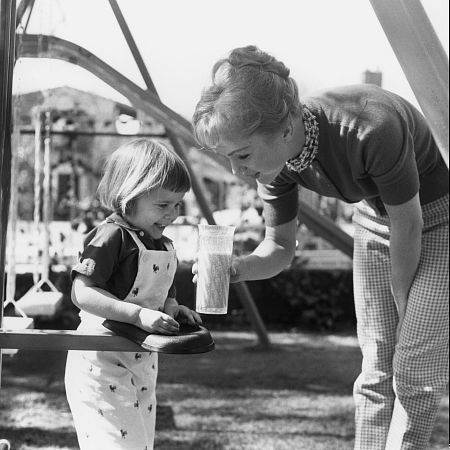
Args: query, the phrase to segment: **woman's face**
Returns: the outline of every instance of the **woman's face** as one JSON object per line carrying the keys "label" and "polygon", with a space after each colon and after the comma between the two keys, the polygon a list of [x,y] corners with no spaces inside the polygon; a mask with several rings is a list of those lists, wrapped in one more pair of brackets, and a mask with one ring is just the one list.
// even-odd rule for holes
{"label": "woman's face", "polygon": [[281,171],[289,158],[287,145],[280,131],[270,136],[255,133],[249,137],[235,140],[221,140],[215,150],[216,153],[226,157],[230,160],[233,172],[238,175],[255,179],[264,184],[272,182]]}

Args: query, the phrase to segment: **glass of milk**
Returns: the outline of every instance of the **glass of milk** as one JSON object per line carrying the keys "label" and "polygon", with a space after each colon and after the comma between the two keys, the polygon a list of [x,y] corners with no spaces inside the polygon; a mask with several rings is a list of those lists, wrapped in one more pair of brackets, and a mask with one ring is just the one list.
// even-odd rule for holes
{"label": "glass of milk", "polygon": [[198,272],[196,298],[196,311],[200,313],[209,314],[227,314],[231,263],[233,247],[233,240],[235,227],[230,226],[208,225],[199,224],[198,227],[199,231],[198,248]]}

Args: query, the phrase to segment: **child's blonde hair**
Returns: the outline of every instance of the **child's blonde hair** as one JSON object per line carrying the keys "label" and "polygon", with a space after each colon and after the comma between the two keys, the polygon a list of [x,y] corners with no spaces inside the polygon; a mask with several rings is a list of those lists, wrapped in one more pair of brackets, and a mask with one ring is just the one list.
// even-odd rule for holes
{"label": "child's blonde hair", "polygon": [[180,157],[159,142],[149,139],[140,138],[127,143],[118,148],[110,157],[105,166],[104,174],[98,186],[98,196],[102,205],[109,210],[125,215],[133,212],[136,199],[152,189],[165,189],[175,192],[187,192],[191,186],[191,180],[187,167]]}

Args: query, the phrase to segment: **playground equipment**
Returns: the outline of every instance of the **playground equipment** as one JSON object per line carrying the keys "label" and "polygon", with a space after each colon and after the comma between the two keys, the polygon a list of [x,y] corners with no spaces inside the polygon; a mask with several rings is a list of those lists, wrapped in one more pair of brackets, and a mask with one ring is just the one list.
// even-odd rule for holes
{"label": "playground equipment", "polygon": [[[141,89],[119,73],[85,50],[68,42],[47,36],[30,36],[25,34],[20,38],[19,56],[47,57],[65,59],[86,68],[127,97],[133,106],[142,110],[163,123],[166,127],[168,136],[174,149],[185,161],[192,176],[193,190],[203,214],[209,223],[215,223],[212,214],[198,182],[185,155],[185,142],[191,145],[196,145],[190,130],[190,124],[160,102],[158,95],[116,1],[110,0],[110,4],[147,86],[147,90]],[[7,321],[3,321],[3,306],[0,313],[1,337],[7,337],[6,341],[1,340],[0,347],[5,348],[64,349],[119,350],[137,351],[140,347],[128,340],[108,332],[88,335],[76,331],[22,330]],[[6,82],[3,98],[8,98],[8,104],[11,108],[11,83],[14,58],[15,30],[25,17],[28,23],[34,3],[32,0],[22,0],[17,9],[17,16],[15,2],[1,2],[2,32],[8,31],[8,38],[2,41],[6,53],[2,54],[11,66],[1,66],[8,69],[0,79]],[[247,287],[243,284],[236,287],[259,338],[261,345],[268,347],[269,342],[266,330]],[[32,303],[38,293],[48,298],[53,294],[54,300],[58,300],[59,292],[42,292],[41,287],[45,283],[54,291],[49,282],[47,274],[43,274],[42,278],[23,299],[24,304]],[[9,158],[11,157],[11,142],[3,143],[8,149],[3,155],[1,171],[7,170],[8,174],[2,178],[2,191],[9,194],[10,182]],[[8,123],[7,130],[11,125],[10,109],[5,108],[2,117],[3,123]],[[9,199],[7,194],[6,202],[2,202],[2,212],[6,219],[1,223],[7,223],[7,212],[3,208],[7,206]],[[2,259],[0,266],[4,268],[4,251],[1,251]],[[5,237],[3,232],[0,243],[4,247]],[[10,139],[9,133],[4,133],[2,137]],[[0,282],[3,283],[3,272],[0,276]],[[26,25],[22,28],[25,33]]]}
{"label": "playground equipment", "polygon": [[[51,173],[50,162],[51,140],[50,132],[51,124],[51,111],[38,111],[36,115],[35,140],[34,218],[35,240],[35,261],[33,277],[34,284],[25,295],[14,303],[16,312],[27,317],[41,317],[50,318],[55,316],[62,304],[63,296],[49,279],[50,263],[50,231],[49,227],[51,218],[50,207],[50,181]],[[43,166],[41,162],[41,133],[42,123],[44,123],[45,134],[44,139],[44,151]],[[43,176],[43,188],[41,191],[41,172]],[[42,203],[42,223],[39,217]],[[43,290],[46,285],[50,290]],[[12,268],[12,264],[8,264],[8,268]],[[13,278],[8,275],[8,280]],[[12,229],[12,235],[16,230]]]}
{"label": "playground equipment", "polygon": [[[396,53],[403,57],[399,59],[415,94],[431,126],[444,158],[448,162],[448,60],[419,0],[370,0]],[[189,123],[161,102],[126,23],[115,0],[109,1],[147,87],[145,91],[82,47],[55,37],[23,35],[18,57],[40,57],[61,59],[85,68],[125,96],[134,107],[142,110],[164,124],[175,151],[185,159],[185,145],[195,145]],[[16,12],[16,1],[0,0],[1,29],[0,116],[1,133],[0,150],[2,221],[0,237],[0,267],[4,267],[5,226],[7,222],[10,182],[11,137],[9,132],[11,125],[11,88],[15,41],[15,27],[31,12],[34,2],[30,0],[22,0]],[[4,330],[0,332],[0,347],[14,346],[29,348],[41,345],[45,348],[84,348],[114,350],[132,345],[116,337],[108,335],[83,336],[75,332],[35,330],[21,332]],[[301,206],[302,213],[312,228],[328,238],[337,247],[350,254],[352,249],[351,238],[340,234],[337,227],[314,211]],[[245,309],[262,344],[267,346],[269,342],[264,326],[245,283],[239,283],[232,286],[237,289]],[[201,209],[208,222],[213,225],[214,220],[194,174],[186,161],[193,177],[193,189]],[[3,271],[0,275],[0,282],[3,282]]]}
{"label": "playground equipment", "polygon": [[[448,166],[448,59],[419,0],[370,0],[432,130],[444,159]],[[184,145],[195,145],[188,122],[161,102],[126,23],[115,0],[108,0],[146,84],[147,90],[142,89],[86,50],[69,42],[53,37],[24,35],[18,57],[46,57],[60,59],[76,64],[90,71],[126,97],[133,106],[142,110],[164,124],[175,151],[184,158]],[[28,22],[35,0],[22,0],[16,10],[16,0],[0,0],[0,286],[4,285],[5,250],[11,183],[11,117],[12,79],[15,57],[16,28],[25,18]],[[3,324],[3,296],[2,292],[0,309],[0,347],[7,348],[42,349],[65,350],[69,349],[134,351],[143,349],[131,341],[107,332],[95,335],[65,330],[18,330],[14,324]],[[302,204],[303,222],[347,254],[352,254],[352,243],[350,237],[341,234],[336,226]],[[243,304],[262,345],[268,346],[269,342],[264,326],[245,283],[235,284]],[[193,188],[202,211],[208,222],[213,225],[214,220],[194,174],[186,160],[193,179]],[[9,448],[9,443],[1,439],[0,448]]]}

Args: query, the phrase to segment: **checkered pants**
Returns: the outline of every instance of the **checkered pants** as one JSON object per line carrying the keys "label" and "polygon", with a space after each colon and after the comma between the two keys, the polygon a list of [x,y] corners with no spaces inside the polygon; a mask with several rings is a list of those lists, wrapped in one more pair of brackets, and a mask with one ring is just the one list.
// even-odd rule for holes
{"label": "checkered pants", "polygon": [[424,231],[422,237],[422,248],[419,266],[410,290],[406,314],[399,339],[396,344],[397,311],[390,290],[389,217],[377,215],[373,210],[358,205],[354,214],[355,234],[354,267],[354,290],[358,337],[363,356],[362,371],[354,385],[354,396],[356,408],[356,427],[355,450],[413,450],[425,449],[430,437],[439,403],[448,381],[449,292],[448,285],[448,195],[423,207]]}

